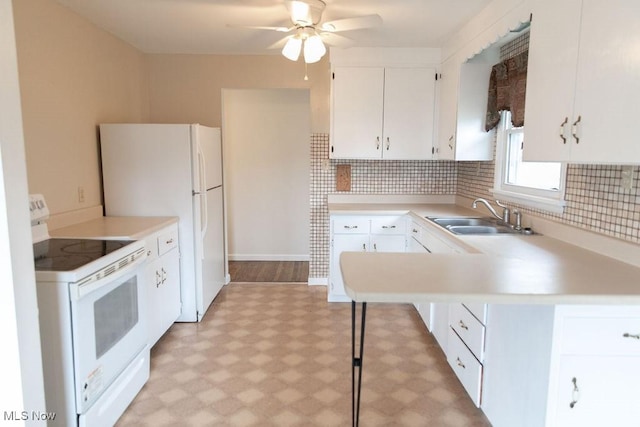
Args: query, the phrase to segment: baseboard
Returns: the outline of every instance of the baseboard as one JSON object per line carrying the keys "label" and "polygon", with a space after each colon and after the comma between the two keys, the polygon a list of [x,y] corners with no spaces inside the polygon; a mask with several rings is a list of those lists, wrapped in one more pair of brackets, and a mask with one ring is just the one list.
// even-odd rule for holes
{"label": "baseboard", "polygon": [[315,278],[309,277],[308,280],[308,285],[311,286],[328,286],[328,278]]}
{"label": "baseboard", "polygon": [[301,255],[297,255],[275,254],[274,255],[268,254],[259,254],[255,255],[243,254],[229,254],[228,258],[230,262],[231,261],[309,261],[310,258],[308,254]]}

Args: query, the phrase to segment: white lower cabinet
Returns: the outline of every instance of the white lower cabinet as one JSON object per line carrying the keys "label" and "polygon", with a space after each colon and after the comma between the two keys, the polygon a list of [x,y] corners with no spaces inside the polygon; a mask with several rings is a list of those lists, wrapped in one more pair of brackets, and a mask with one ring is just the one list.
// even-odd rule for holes
{"label": "white lower cabinet", "polygon": [[178,228],[176,223],[147,237],[146,242],[148,253],[148,259],[145,272],[148,302],[147,306],[149,337],[149,343],[152,347],[175,321],[179,316],[181,312],[180,285],[180,255],[178,245]]}
{"label": "white lower cabinet", "polygon": [[449,329],[449,336],[447,352],[446,353],[448,362],[451,367],[476,406],[480,406],[482,371],[482,364],[478,361],[474,355],[456,333],[453,329]]}
{"label": "white lower cabinet", "polygon": [[331,245],[328,298],[329,302],[347,302],[352,300],[346,295],[339,264],[340,254],[346,251],[393,252],[405,252],[407,244],[406,231],[406,221],[404,216],[396,215],[331,215],[330,221],[331,225],[330,243]]}
{"label": "white lower cabinet", "polygon": [[639,426],[640,415],[640,307],[626,306],[549,306],[489,305],[481,407],[494,427],[508,427],[516,425],[524,427],[597,427],[606,425],[620,427]]}

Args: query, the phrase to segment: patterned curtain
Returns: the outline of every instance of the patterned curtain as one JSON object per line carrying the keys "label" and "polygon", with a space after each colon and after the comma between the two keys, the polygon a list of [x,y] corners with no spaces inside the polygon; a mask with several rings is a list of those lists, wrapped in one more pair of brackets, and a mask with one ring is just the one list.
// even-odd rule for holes
{"label": "patterned curtain", "polygon": [[524,125],[524,117],[526,86],[526,81],[528,58],[528,50],[493,66],[490,78],[488,96],[487,111],[485,125],[485,130],[489,131],[498,125],[500,118],[500,112],[507,110],[511,112],[512,123],[514,127],[520,127]]}

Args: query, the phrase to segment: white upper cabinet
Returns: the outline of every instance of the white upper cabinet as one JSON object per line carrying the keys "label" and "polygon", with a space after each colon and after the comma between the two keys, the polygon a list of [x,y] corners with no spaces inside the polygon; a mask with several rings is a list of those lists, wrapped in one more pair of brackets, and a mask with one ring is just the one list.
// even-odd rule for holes
{"label": "white upper cabinet", "polygon": [[332,128],[330,158],[381,158],[382,153],[381,148],[383,134],[384,68],[339,67],[333,71]]}
{"label": "white upper cabinet", "polygon": [[462,63],[455,56],[444,62],[442,66],[439,109],[438,148],[437,158],[443,160],[459,160],[466,161],[493,160],[493,143],[495,131],[486,132],[484,128],[487,103],[487,98],[491,69],[494,63],[498,62],[495,56],[487,53]]}
{"label": "white upper cabinet", "polygon": [[402,160],[433,159],[434,112],[435,108],[435,68],[367,67],[349,67],[334,67],[332,93],[332,121],[330,158],[365,159],[389,159]]}
{"label": "white upper cabinet", "polygon": [[636,143],[637,100],[640,96],[640,65],[638,45],[640,34],[640,3],[635,0],[622,0],[612,3],[595,0],[537,0],[534,4],[529,54],[526,101],[524,159],[534,161],[565,161],[577,163],[640,163],[640,144]]}

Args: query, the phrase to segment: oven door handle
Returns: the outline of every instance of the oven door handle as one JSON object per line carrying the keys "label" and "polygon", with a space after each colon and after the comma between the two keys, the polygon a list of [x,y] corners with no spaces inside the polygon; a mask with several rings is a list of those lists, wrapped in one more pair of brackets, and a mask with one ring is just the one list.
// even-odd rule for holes
{"label": "oven door handle", "polygon": [[105,276],[98,280],[87,282],[89,283],[78,282],[70,284],[70,298],[73,300],[79,300],[84,296],[99,289],[104,286],[113,282],[118,279],[134,272],[140,264],[141,265],[147,259],[146,250],[144,250],[140,256],[132,262],[128,264],[124,268],[120,269],[113,273]]}

